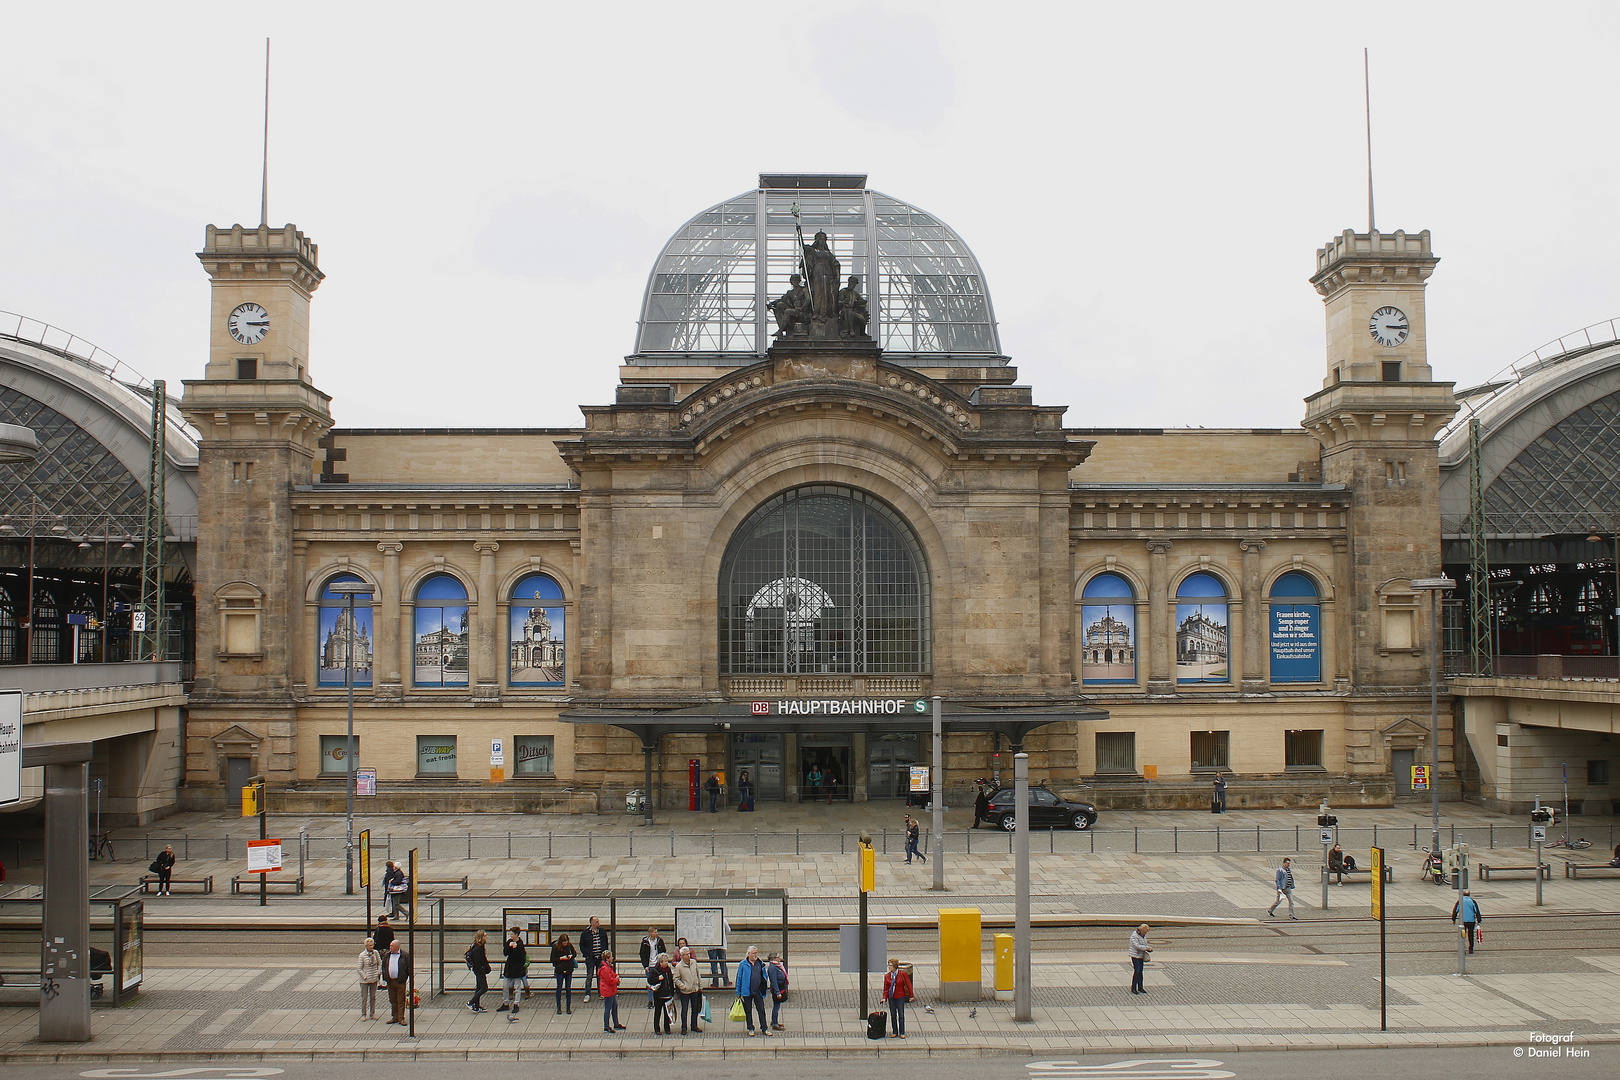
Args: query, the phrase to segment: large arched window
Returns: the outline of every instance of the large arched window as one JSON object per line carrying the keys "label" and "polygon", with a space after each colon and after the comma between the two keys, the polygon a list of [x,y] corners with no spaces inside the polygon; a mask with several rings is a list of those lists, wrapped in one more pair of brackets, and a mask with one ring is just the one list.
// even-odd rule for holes
{"label": "large arched window", "polygon": [[416,593],[414,651],[414,685],[421,687],[442,687],[465,686],[469,684],[469,621],[466,589],[453,575],[440,573],[431,576],[422,582]]}
{"label": "large arched window", "polygon": [[923,673],[930,661],[930,590],[926,564],[913,532],[896,511],[873,497],[845,486],[813,485],[782,493],[755,510],[739,527],[725,553],[719,580],[720,663],[723,674],[844,673]]}
{"label": "large arched window", "polygon": [[343,582],[361,582],[363,578],[351,573],[339,573],[328,581],[320,596],[317,640],[318,656],[318,687],[346,687],[347,666],[352,662],[354,687],[369,687],[373,686],[373,649],[375,640],[371,594],[361,593],[354,596],[353,618],[351,623],[348,596],[332,587]]}
{"label": "large arched window", "polygon": [[10,595],[7,590],[0,588],[0,664],[18,664],[21,659],[18,648],[18,621]]}
{"label": "large arched window", "polygon": [[54,595],[42,588],[36,588],[29,637],[31,644],[31,663],[56,663],[62,661],[63,618]]}
{"label": "large arched window", "polygon": [[563,594],[558,582],[544,574],[532,574],[519,581],[511,593],[509,625],[509,684],[513,686],[562,686],[566,679],[565,649],[566,637],[565,612],[562,606]]}
{"label": "large arched window", "polygon": [[1178,683],[1225,683],[1230,681],[1229,672],[1228,615],[1225,586],[1215,577],[1207,572],[1195,572],[1182,581],[1177,594],[1176,623],[1176,675]]}
{"label": "large arched window", "polygon": [[1081,678],[1084,683],[1134,683],[1136,679],[1136,637],[1134,593],[1128,581],[1119,574],[1109,572],[1096,575],[1088,581],[1082,592],[1081,627]]}
{"label": "large arched window", "polygon": [[1320,610],[1318,591],[1314,581],[1305,574],[1292,571],[1282,575],[1272,586],[1270,609],[1270,681],[1274,683],[1320,682],[1321,677]]}

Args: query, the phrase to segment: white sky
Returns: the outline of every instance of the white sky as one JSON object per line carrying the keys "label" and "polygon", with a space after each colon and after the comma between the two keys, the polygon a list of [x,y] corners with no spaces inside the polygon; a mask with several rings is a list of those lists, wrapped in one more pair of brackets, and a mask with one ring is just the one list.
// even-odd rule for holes
{"label": "white sky", "polygon": [[867,172],[872,186],[943,217],[972,245],[987,274],[1005,348],[1041,404],[1068,404],[1071,426],[1296,426],[1324,371],[1322,304],[1308,283],[1316,248],[1346,227],[1366,229],[1361,47],[1372,46],[1374,150],[1380,228],[1431,229],[1441,263],[1428,288],[1430,358],[1437,377],[1469,386],[1557,336],[1618,315],[1620,4],[1153,4],[904,2],[357,5],[332,3],[266,5],[7,4],[0,17],[0,308],[66,328],[170,384],[201,376],[207,349],[208,281],[196,258],[206,225],[258,222],[263,37],[273,37],[270,221],[295,223],[317,243],[327,280],[315,297],[310,365],[341,426],[578,426],[578,405],[610,402],[620,359],[631,351],[646,276],[663,241],[695,212],[753,186],[760,170]]}

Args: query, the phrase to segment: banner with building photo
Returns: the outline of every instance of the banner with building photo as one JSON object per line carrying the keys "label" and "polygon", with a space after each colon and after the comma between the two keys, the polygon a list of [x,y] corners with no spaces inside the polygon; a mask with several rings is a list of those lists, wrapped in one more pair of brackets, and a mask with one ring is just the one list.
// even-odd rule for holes
{"label": "banner with building photo", "polygon": [[1088,683],[1134,683],[1136,679],[1136,649],[1135,606],[1132,601],[1084,606],[1081,610],[1081,629],[1082,639],[1081,672],[1082,681]]}
{"label": "banner with building photo", "polygon": [[566,679],[565,650],[566,630],[562,591],[556,581],[544,574],[534,574],[523,579],[513,591],[510,608],[509,635],[509,684],[515,686],[562,686]]}
{"label": "banner with building photo", "polygon": [[425,608],[418,606],[415,620],[415,684],[419,686],[466,686],[469,680],[468,610],[466,606]]}
{"label": "banner with building photo", "polygon": [[1200,571],[1185,578],[1177,591],[1176,622],[1176,678],[1178,683],[1230,682],[1229,663],[1228,611],[1226,587],[1212,574]]}

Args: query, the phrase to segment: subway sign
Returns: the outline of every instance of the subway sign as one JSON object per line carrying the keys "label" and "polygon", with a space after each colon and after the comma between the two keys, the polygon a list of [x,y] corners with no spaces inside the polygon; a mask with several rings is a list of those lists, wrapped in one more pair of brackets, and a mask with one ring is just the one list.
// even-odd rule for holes
{"label": "subway sign", "polygon": [[776,701],[752,701],[749,712],[755,716],[811,716],[923,714],[929,711],[929,702],[925,699],[795,699]]}

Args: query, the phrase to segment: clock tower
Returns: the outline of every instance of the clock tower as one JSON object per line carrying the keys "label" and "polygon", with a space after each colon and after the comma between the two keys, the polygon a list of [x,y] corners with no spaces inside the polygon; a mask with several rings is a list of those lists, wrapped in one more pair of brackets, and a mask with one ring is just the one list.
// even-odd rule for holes
{"label": "clock tower", "polygon": [[1342,382],[1404,382],[1427,383],[1433,378],[1426,354],[1425,286],[1439,260],[1432,253],[1429,230],[1409,236],[1406,232],[1357,234],[1348,229],[1317,252],[1317,271],[1310,281],[1325,300],[1327,328],[1327,372],[1323,388]]}
{"label": "clock tower", "polygon": [[212,277],[210,350],[206,379],[249,379],[309,381],[308,364],[309,318],[312,295],[325,276],[318,268],[318,247],[291,224],[274,230],[265,224],[251,230],[237,224],[226,230],[207,225],[204,248],[197,256]]}

